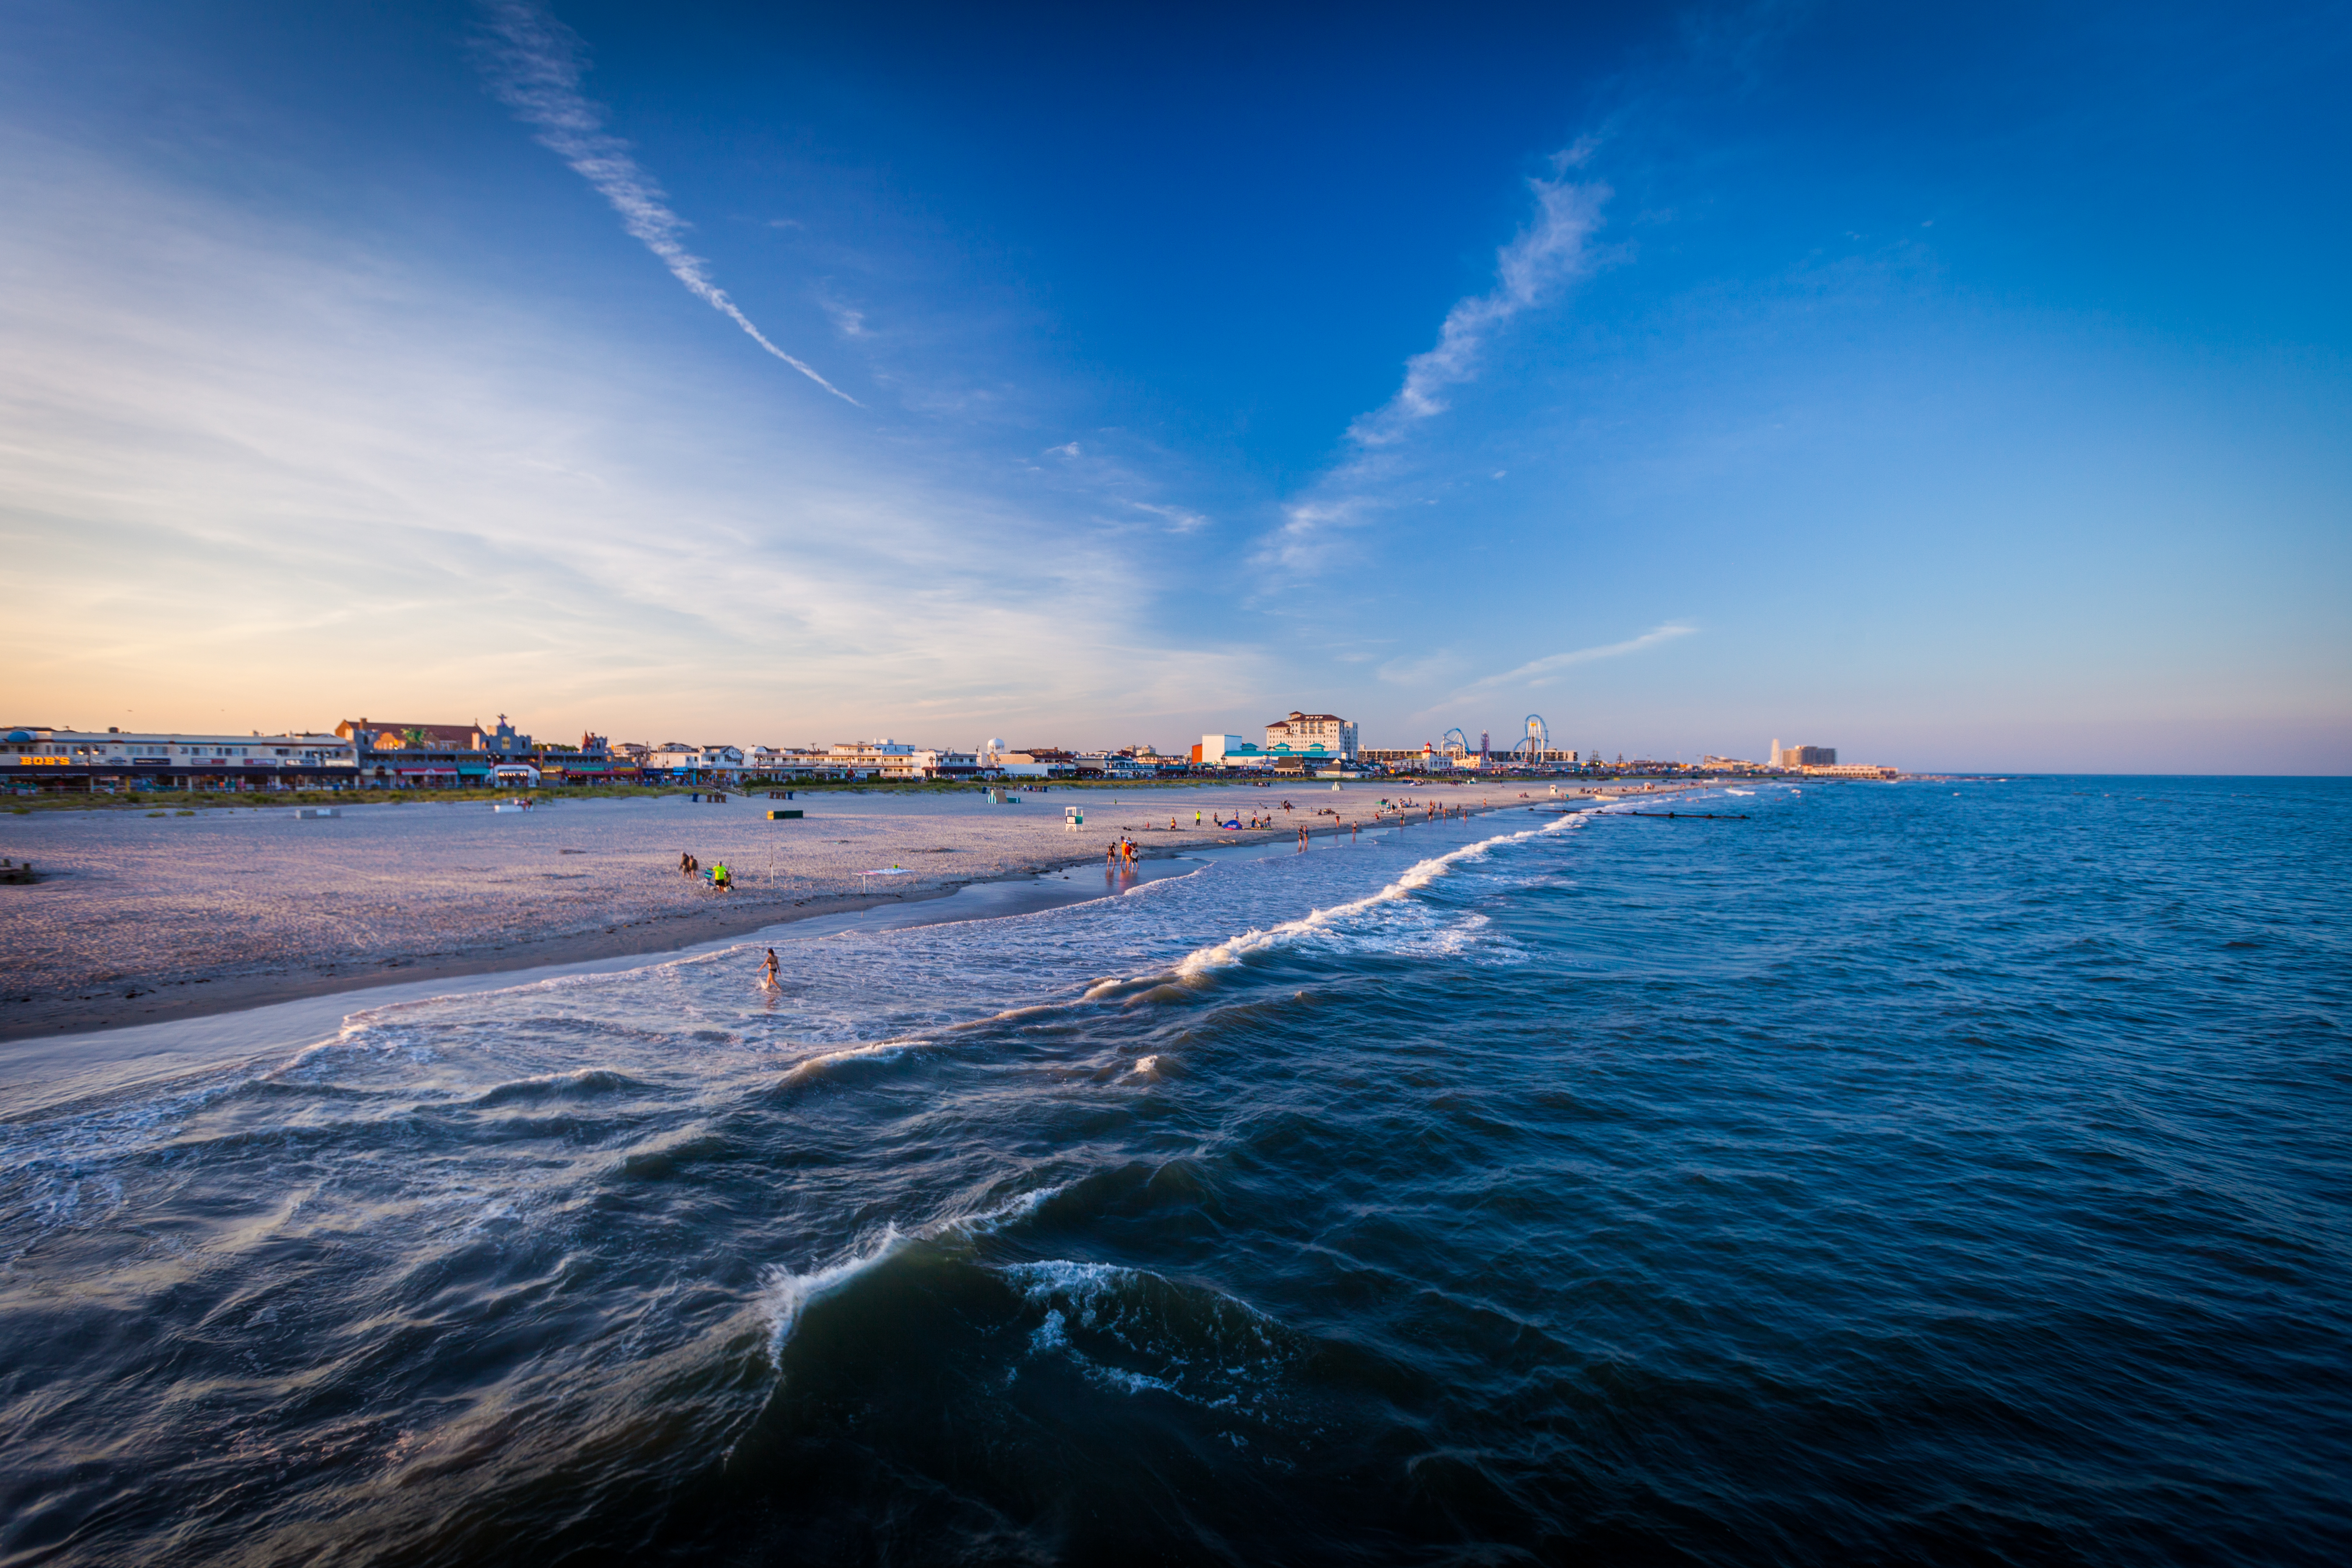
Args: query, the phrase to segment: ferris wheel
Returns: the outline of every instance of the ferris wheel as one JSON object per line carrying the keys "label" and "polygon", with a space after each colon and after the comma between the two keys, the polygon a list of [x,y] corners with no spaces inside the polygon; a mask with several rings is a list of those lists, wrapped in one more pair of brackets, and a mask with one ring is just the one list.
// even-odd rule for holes
{"label": "ferris wheel", "polygon": [[1525,755],[1533,761],[1541,761],[1544,753],[1549,750],[1548,724],[1540,715],[1531,713],[1524,719],[1524,735],[1512,747],[1513,755]]}

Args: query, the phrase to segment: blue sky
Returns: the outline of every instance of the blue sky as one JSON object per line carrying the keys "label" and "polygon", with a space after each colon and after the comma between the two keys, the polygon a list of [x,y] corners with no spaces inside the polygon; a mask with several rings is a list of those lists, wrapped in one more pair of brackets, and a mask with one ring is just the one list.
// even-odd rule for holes
{"label": "blue sky", "polygon": [[534,5],[160,5],[84,0],[0,14],[1,516],[16,602],[38,626],[0,673],[11,721],[274,729],[352,717],[514,718],[541,734],[806,742],[887,733],[938,743],[1181,744],[1304,706],[1355,716],[1374,745],[1548,720],[1559,743],[1640,755],[1759,754],[1774,736],[1916,768],[2352,772],[2352,399],[2346,289],[2352,16],[2343,5],[1290,9]]}

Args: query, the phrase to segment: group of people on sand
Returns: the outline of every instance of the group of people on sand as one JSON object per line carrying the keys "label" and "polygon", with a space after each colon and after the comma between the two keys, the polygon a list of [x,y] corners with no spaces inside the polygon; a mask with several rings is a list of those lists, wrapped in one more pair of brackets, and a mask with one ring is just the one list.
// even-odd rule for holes
{"label": "group of people on sand", "polygon": [[1122,837],[1112,842],[1107,848],[1106,857],[1107,866],[1116,868],[1134,869],[1139,858],[1139,850],[1132,840]]}
{"label": "group of people on sand", "polygon": [[[707,879],[714,889],[723,891],[731,889],[733,883],[731,870],[721,862],[714,865],[707,874]],[[688,853],[681,853],[679,867],[681,875],[689,878],[703,873],[699,859]]]}

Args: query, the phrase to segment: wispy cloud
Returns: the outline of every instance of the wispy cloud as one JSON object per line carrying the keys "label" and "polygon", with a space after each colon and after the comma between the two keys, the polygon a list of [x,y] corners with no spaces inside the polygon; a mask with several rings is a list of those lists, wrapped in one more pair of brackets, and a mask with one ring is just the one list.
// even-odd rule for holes
{"label": "wispy cloud", "polygon": [[1396,656],[1382,663],[1375,673],[1380,680],[1407,687],[1427,687],[1459,671],[1465,661],[1451,647]]}
{"label": "wispy cloud", "polygon": [[1548,683],[1549,678],[1574,666],[1631,654],[1693,634],[1696,627],[1669,622],[1633,638],[1612,644],[1564,652],[1535,659],[1509,670],[1483,678],[1460,689],[1456,696],[1512,685],[1540,686]]}
{"label": "wispy cloud", "polygon": [[820,299],[820,302],[838,331],[845,337],[861,337],[868,335],[864,311],[850,308],[828,297]]}
{"label": "wispy cloud", "polygon": [[1448,312],[1433,348],[1408,361],[1402,386],[1387,405],[1359,418],[1349,429],[1350,437],[1363,446],[1381,446],[1400,439],[1412,424],[1444,411],[1442,389],[1475,379],[1483,346],[1496,330],[1542,301],[1559,286],[1590,268],[1592,239],[1612,191],[1602,184],[1572,180],[1570,171],[1581,168],[1593,150],[1587,141],[1552,156],[1553,178],[1529,180],[1537,211],[1528,225],[1497,253],[1496,286],[1487,292],[1458,300]]}
{"label": "wispy cloud", "polygon": [[1135,509],[1160,518],[1167,523],[1169,531],[1181,535],[1193,532],[1208,525],[1210,519],[1200,513],[1181,507],[1130,500],[1128,504]]}
{"label": "wispy cloud", "polygon": [[625,229],[656,256],[689,291],[733,321],[761,347],[841,399],[863,407],[809,364],[772,342],[709,277],[707,261],[685,248],[680,237],[688,225],[668,205],[663,189],[633,159],[628,143],[604,131],[604,110],[582,92],[583,45],[576,34],[547,11],[524,0],[484,0],[481,8],[489,35],[481,49],[491,88],[520,121],[537,128],[537,139],[560,156],[605,198],[623,219]]}
{"label": "wispy cloud", "polygon": [[1447,311],[1434,347],[1408,360],[1402,384],[1389,402],[1352,421],[1347,435],[1355,449],[1307,493],[1283,508],[1283,521],[1261,548],[1261,561],[1292,571],[1311,571],[1331,559],[1339,540],[1393,503],[1394,489],[1409,470],[1401,445],[1418,424],[1445,411],[1444,390],[1476,379],[1486,345],[1515,319],[1543,305],[1561,286],[1590,270],[1596,260],[1593,242],[1612,192],[1605,184],[1574,178],[1590,160],[1594,145],[1587,139],[1551,156],[1551,175],[1528,181],[1536,208],[1527,226],[1496,253],[1495,285],[1486,292],[1460,300]]}
{"label": "wispy cloud", "polygon": [[[1332,552],[1337,536],[1363,519],[1368,505],[1361,496],[1345,495],[1330,500],[1317,499],[1292,502],[1282,509],[1283,521],[1262,554],[1286,569],[1305,570],[1321,563]],[[1349,479],[1360,481],[1370,477],[1358,465],[1343,471]]]}

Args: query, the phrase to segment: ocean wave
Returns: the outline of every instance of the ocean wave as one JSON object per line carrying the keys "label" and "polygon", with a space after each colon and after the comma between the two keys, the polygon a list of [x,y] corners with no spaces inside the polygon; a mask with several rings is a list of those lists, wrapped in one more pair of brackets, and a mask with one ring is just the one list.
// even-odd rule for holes
{"label": "ocean wave", "polygon": [[1025,1342],[1028,1355],[1063,1357],[1097,1385],[1129,1394],[1160,1392],[1212,1409],[1251,1403],[1267,1382],[1297,1356],[1296,1338],[1249,1304],[1205,1285],[1174,1280],[1150,1270],[1100,1262],[1047,1259],[1005,1266],[997,1273],[1019,1292],[1025,1309],[1039,1315]]}
{"label": "ocean wave", "polygon": [[1565,816],[1545,826],[1492,837],[1418,862],[1381,889],[1363,897],[1312,911],[1308,915],[1265,929],[1255,930],[1193,951],[1179,961],[1171,972],[1174,976],[1188,979],[1241,963],[1249,955],[1325,935],[1346,921],[1406,900],[1465,863],[1485,859],[1498,847],[1559,833],[1578,824],[1578,816]]}
{"label": "ocean wave", "polygon": [[899,1232],[895,1226],[887,1226],[857,1253],[825,1267],[799,1273],[781,1266],[771,1266],[762,1276],[762,1299],[770,1327],[770,1359],[781,1367],[784,1349],[806,1310],[814,1303],[842,1289],[909,1246],[914,1238]]}
{"label": "ocean wave", "polygon": [[1055,1183],[1020,1191],[988,1207],[939,1217],[909,1231],[889,1223],[843,1258],[816,1268],[800,1272],[773,1264],[762,1272],[761,1297],[769,1322],[771,1358],[781,1366],[783,1351],[804,1312],[814,1303],[850,1287],[856,1280],[916,1246],[950,1243],[961,1250],[1034,1215],[1041,1206],[1066,1190],[1066,1184]]}
{"label": "ocean wave", "polygon": [[552,1099],[572,1099],[645,1089],[649,1086],[619,1071],[603,1068],[584,1068],[571,1071],[533,1077],[498,1085],[474,1097],[468,1103],[482,1108],[518,1102],[531,1102]]}
{"label": "ocean wave", "polygon": [[901,1037],[865,1043],[829,1050],[794,1064],[781,1076],[775,1086],[780,1092],[795,1089],[854,1066],[879,1066],[890,1064],[932,1042],[921,1037]]}

